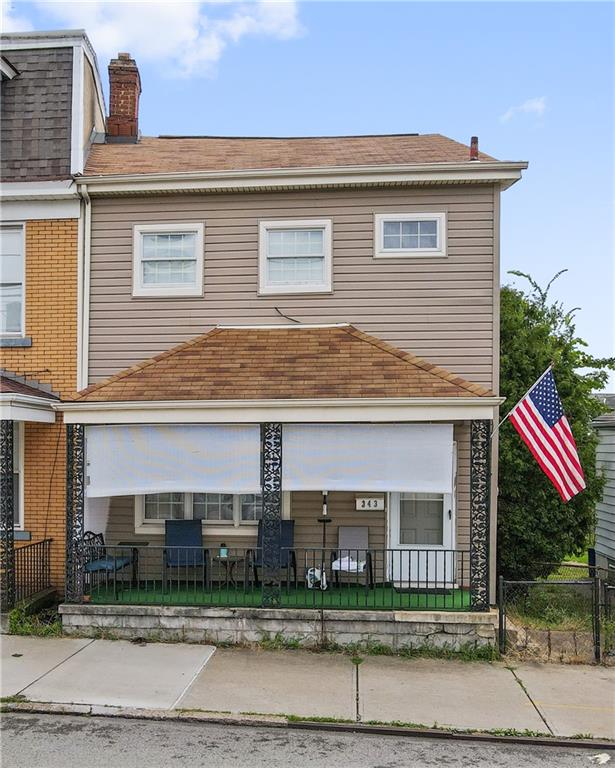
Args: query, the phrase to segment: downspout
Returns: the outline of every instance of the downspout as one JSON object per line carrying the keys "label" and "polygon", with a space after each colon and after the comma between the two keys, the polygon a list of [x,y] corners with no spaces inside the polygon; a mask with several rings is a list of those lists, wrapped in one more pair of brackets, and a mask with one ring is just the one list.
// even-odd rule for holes
{"label": "downspout", "polygon": [[80,218],[81,234],[79,245],[78,278],[78,356],[77,389],[80,390],[88,386],[89,329],[90,274],[91,234],[91,201],[86,184],[80,184],[78,188],[82,203],[82,214]]}

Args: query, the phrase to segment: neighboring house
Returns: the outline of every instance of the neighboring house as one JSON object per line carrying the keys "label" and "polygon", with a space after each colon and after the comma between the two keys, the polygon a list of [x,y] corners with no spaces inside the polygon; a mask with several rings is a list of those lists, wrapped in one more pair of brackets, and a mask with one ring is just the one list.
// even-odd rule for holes
{"label": "neighboring house", "polygon": [[91,142],[104,128],[105,109],[94,53],[84,31],[2,34],[0,119],[2,123],[0,150],[2,220],[0,243],[0,413],[2,421],[2,544],[3,608],[50,581],[61,586],[64,576],[65,506],[65,430],[53,407],[60,397],[71,397],[81,384],[78,379],[78,298],[80,294],[80,198],[72,176],[82,173]]}
{"label": "neighboring house", "polygon": [[[87,631],[98,623],[128,633],[136,612],[140,634],[160,627],[161,605],[373,608],[392,609],[487,610],[494,599],[496,509],[490,440],[499,405],[499,193],[518,180],[527,163],[499,161],[479,152],[476,139],[469,147],[436,134],[311,138],[140,137],[138,129],[139,76],[134,60],[122,53],[112,62],[107,142],[93,145],[78,187],[84,199],[84,321],[81,342],[85,390],[63,407],[69,442],[66,628]],[[190,629],[219,637],[254,636],[255,627],[267,631],[270,616],[192,611]],[[162,625],[184,631],[182,615]],[[177,539],[173,521],[191,521]],[[446,613],[417,619],[446,624]],[[214,621],[223,614],[230,622],[223,631]],[[453,629],[455,640],[479,637]],[[330,586],[323,591],[323,565]]]}
{"label": "neighboring house", "polygon": [[596,396],[611,410],[593,421],[593,426],[597,433],[599,441],[596,456],[597,468],[604,473],[605,483],[602,500],[596,506],[595,552],[597,566],[615,571],[615,394],[600,394]]}

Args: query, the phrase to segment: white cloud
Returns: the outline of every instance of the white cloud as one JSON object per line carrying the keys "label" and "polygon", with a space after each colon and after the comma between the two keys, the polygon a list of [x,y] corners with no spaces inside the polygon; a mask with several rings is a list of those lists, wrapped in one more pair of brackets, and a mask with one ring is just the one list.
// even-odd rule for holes
{"label": "white cloud", "polygon": [[544,113],[546,109],[546,98],[543,96],[529,99],[519,105],[510,107],[507,111],[500,116],[500,121],[505,123],[510,121],[516,114],[529,114],[541,117]]}
{"label": "white cloud", "polygon": [[211,74],[228,45],[239,43],[244,37],[266,37],[283,40],[295,37],[302,33],[295,0],[252,0],[245,2],[166,0],[92,0],[77,2],[62,0],[38,0],[35,4],[42,20],[50,26],[58,25],[67,28],[85,28],[103,64],[120,51],[130,52],[138,61],[154,61],[175,75],[196,75]]}
{"label": "white cloud", "polygon": [[5,0],[0,0],[0,28],[3,33],[18,32],[24,32],[32,30],[32,24],[24,17],[18,14],[16,8],[16,3]]}

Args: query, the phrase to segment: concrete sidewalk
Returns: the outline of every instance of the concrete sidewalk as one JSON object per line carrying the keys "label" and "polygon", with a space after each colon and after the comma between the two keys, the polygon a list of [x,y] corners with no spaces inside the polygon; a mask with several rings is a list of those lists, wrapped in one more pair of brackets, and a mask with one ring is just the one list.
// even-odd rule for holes
{"label": "concrete sidewalk", "polygon": [[586,733],[596,737],[615,739],[615,669],[602,667],[522,664],[511,670],[501,663],[470,662],[366,656],[359,666],[358,695],[356,669],[348,655],[291,650],[221,649],[201,645],[150,643],[141,645],[123,641],[59,639],[2,636],[1,696],[23,695],[29,701],[157,709],[171,715],[179,710],[290,715],[306,718],[329,718],[354,721],[358,713],[362,721],[394,722],[461,729],[533,731],[568,737]]}

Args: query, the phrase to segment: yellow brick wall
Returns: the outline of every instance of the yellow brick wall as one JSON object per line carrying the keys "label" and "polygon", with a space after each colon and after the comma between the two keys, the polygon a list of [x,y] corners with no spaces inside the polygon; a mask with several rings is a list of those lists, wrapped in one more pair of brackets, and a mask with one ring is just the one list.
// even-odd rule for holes
{"label": "yellow brick wall", "polygon": [[64,396],[72,394],[76,388],[77,352],[77,245],[78,223],[76,219],[27,221],[25,231],[26,335],[32,338],[32,346],[23,348],[5,348],[1,350],[2,366],[15,373],[27,376],[52,385],[55,391]]}
{"label": "yellow brick wall", "polygon": [[[25,332],[32,340],[32,346],[24,348],[7,348],[0,350],[2,367],[16,373],[51,385],[56,393],[68,398],[76,389],[77,355],[77,287],[78,223],[76,219],[28,221],[25,225],[26,325]],[[24,475],[24,529],[32,533],[32,541],[52,537],[52,581],[59,588],[63,588],[65,539],[65,429],[59,413],[55,425],[27,422],[25,426]]]}

